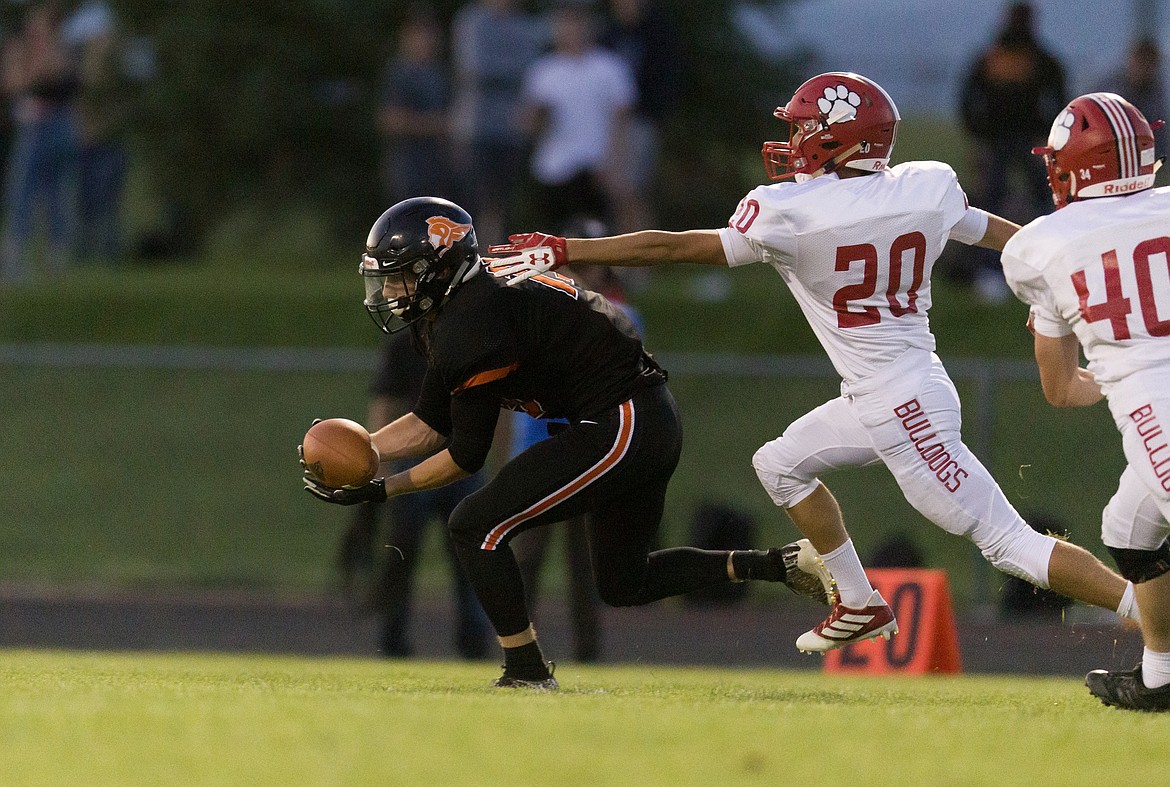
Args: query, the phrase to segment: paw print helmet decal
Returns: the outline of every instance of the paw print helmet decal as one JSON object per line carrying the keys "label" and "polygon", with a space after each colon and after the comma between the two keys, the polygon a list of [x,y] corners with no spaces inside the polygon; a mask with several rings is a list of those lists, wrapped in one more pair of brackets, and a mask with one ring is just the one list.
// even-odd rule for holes
{"label": "paw print helmet decal", "polygon": [[769,179],[779,180],[791,177],[802,179],[832,172],[843,166],[866,171],[879,171],[886,168],[894,145],[899,114],[893,101],[884,89],[871,80],[855,73],[833,72],[813,77],[800,86],[786,105],[775,110],[774,116],[788,123],[788,137],[786,142],[765,142],[762,153]]}
{"label": "paw print helmet decal", "polygon": [[1161,160],[1155,160],[1153,130],[1162,124],[1160,120],[1152,124],[1127,100],[1113,93],[1092,93],[1075,98],[1054,120],[1046,146],[1034,148],[1032,153],[1044,156],[1054,203],[1057,209],[1079,199],[1130,194],[1152,187]]}

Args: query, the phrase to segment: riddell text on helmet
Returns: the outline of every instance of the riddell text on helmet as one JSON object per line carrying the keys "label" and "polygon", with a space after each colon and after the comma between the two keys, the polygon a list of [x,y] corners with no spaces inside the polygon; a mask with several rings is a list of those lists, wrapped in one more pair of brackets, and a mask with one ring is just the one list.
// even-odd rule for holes
{"label": "riddell text on helmet", "polygon": [[968,477],[969,473],[958,465],[938,438],[928,417],[923,413],[921,405],[917,399],[913,399],[894,408],[893,412],[899,417],[903,428],[907,433],[919,454],[947,490],[953,493],[959,489],[962,479]]}
{"label": "riddell text on helmet", "polygon": [[1110,183],[1103,184],[1103,194],[1107,196],[1113,195],[1124,194],[1146,188],[1147,184],[1134,180],[1130,180],[1118,184]]}

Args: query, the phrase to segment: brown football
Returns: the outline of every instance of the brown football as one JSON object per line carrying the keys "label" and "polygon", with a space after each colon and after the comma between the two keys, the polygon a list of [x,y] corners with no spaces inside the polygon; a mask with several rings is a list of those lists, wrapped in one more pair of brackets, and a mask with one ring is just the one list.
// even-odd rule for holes
{"label": "brown football", "polygon": [[380,461],[378,453],[372,444],[370,435],[361,424],[345,418],[333,418],[320,421],[312,426],[305,435],[302,446],[302,455],[307,468],[323,483],[332,487],[351,487],[364,485],[375,477]]}

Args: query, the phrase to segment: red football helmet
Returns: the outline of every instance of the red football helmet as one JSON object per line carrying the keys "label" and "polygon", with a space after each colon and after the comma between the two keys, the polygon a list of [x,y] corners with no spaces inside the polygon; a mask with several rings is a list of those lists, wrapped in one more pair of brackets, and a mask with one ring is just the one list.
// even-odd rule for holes
{"label": "red football helmet", "polygon": [[1032,153],[1044,156],[1055,207],[1059,209],[1076,200],[1095,197],[1124,195],[1153,187],[1157,166],[1152,129],[1161,125],[1161,121],[1150,124],[1138,109],[1120,95],[1099,92],[1081,96],[1070,102],[1054,121],[1046,146],[1034,148]]}
{"label": "red football helmet", "polygon": [[885,170],[894,145],[899,114],[893,101],[883,88],[867,78],[854,73],[832,72],[813,77],[800,86],[786,105],[775,110],[776,117],[789,123],[787,142],[765,142],[762,153],[769,178],[775,181],[790,177],[802,179],[832,172],[842,166],[867,171]]}

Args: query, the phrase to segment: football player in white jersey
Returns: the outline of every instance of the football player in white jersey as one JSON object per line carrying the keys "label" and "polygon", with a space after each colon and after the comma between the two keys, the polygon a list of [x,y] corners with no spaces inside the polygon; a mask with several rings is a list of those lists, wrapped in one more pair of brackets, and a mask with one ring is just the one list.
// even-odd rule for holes
{"label": "football player in white jersey", "polygon": [[[1120,432],[1128,465],[1102,515],[1102,538],[1123,575],[1135,583],[1145,645],[1142,663],[1132,671],[1092,671],[1085,679],[1090,691],[1106,704],[1129,709],[1170,711],[1170,460],[1170,444],[1162,426],[1170,423],[1170,188],[1153,189],[1157,165],[1151,123],[1126,99],[1111,93],[1093,93],[1076,98],[1056,117],[1046,146],[1033,151],[1044,156],[1057,211],[1030,223],[1011,239],[1002,253],[1005,275],[1015,294],[1029,306],[1037,361],[1045,398],[1056,407],[1090,406],[1105,397]],[[1079,366],[1082,346],[1089,366]]]}
{"label": "football player in white jersey", "polygon": [[843,380],[842,395],[800,418],[755,454],[752,463],[765,489],[817,549],[836,580],[839,597],[828,618],[796,640],[801,651],[825,651],[898,631],[892,610],[869,581],[846,530],[836,500],[818,477],[831,470],[883,462],[893,473],[910,504],[941,528],[970,539],[1001,570],[1080,600],[1128,615],[1136,614],[1132,586],[1083,549],[1034,531],[1015,511],[991,476],[961,440],[959,396],[938,357],[926,314],[931,304],[931,269],[948,238],[999,250],[1019,226],[969,206],[951,167],[937,162],[911,162],[888,167],[900,115],[887,93],[871,80],[853,73],[827,73],[808,80],[776,114],[788,127],[786,142],[766,142],[762,152],[770,179],[779,182],[755,188],[742,200],[726,228],[675,233],[647,231],[600,239],[565,239],[535,233],[513,236],[510,244],[491,248],[495,275],[521,278],[568,264],[647,265],[678,262],[735,266],[756,262],[771,264],[786,282]]}

